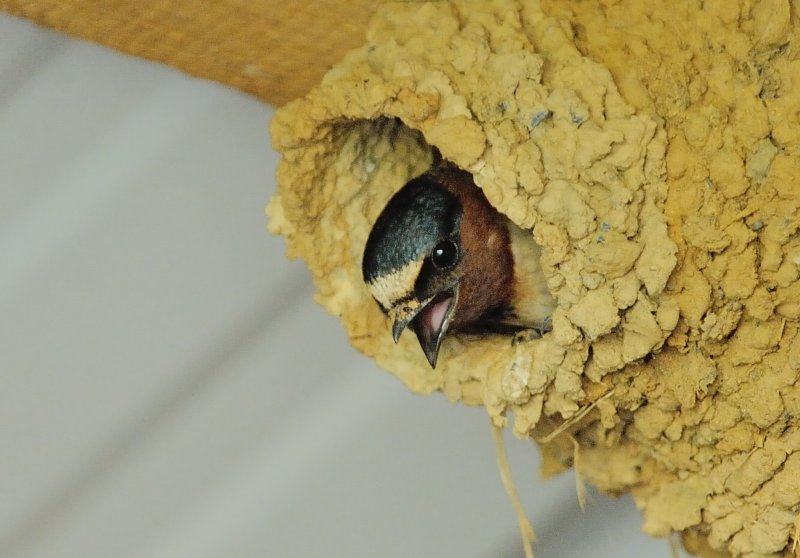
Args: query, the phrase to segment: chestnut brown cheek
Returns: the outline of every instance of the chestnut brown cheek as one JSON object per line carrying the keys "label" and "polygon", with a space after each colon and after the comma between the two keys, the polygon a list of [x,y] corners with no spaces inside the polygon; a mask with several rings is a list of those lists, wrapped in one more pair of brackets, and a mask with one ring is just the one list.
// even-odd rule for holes
{"label": "chestnut brown cheek", "polygon": [[470,175],[457,169],[443,169],[438,177],[445,189],[458,197],[462,208],[461,226],[459,231],[463,262],[463,271],[459,289],[459,299],[450,330],[468,329],[480,323],[489,314],[495,314],[510,307],[513,290],[513,258],[510,246],[510,238],[505,218],[490,205],[479,188],[474,183]]}
{"label": "chestnut brown cheek", "polygon": [[[469,215],[465,212],[465,223],[482,223],[486,227],[472,227],[468,225],[462,226],[462,240],[465,264],[464,271],[460,285],[458,306],[453,324],[453,328],[464,328],[473,325],[487,315],[510,305],[513,286],[513,262],[504,223],[498,223],[494,220],[480,219],[468,220]],[[486,241],[487,228],[499,240],[490,245]]]}

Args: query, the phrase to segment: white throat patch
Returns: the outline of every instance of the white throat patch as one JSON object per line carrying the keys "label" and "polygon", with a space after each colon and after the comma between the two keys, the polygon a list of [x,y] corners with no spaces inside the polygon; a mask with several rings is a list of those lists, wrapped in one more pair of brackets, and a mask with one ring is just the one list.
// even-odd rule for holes
{"label": "white throat patch", "polygon": [[374,298],[387,310],[391,309],[398,301],[408,297],[413,294],[413,288],[422,266],[423,261],[414,261],[386,275],[380,276],[367,283],[368,289]]}

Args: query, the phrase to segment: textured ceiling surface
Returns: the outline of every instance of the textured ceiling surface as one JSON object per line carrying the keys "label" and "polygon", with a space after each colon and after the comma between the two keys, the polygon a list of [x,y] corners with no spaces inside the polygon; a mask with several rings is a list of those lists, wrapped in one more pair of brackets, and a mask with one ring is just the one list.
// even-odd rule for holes
{"label": "textured ceiling surface", "polygon": [[[520,557],[515,515],[500,483],[486,417],[481,410],[450,405],[442,396],[418,397],[350,348],[339,325],[312,302],[313,287],[302,263],[285,261],[282,240],[266,234],[263,207],[272,189],[276,159],[266,130],[272,109],[228,88],[39,29],[26,22],[0,15],[0,555],[4,558],[261,557]],[[512,471],[540,540],[538,556],[670,556],[668,543],[648,539],[639,532],[640,519],[632,503],[596,495],[586,512],[579,512],[571,474],[547,482],[537,479],[537,453],[532,446],[508,439]]]}

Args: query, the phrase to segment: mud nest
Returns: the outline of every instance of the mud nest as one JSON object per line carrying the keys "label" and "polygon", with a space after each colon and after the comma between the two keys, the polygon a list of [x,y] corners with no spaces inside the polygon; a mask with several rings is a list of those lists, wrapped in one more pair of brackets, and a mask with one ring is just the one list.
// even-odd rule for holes
{"label": "mud nest", "polygon": [[[315,277],[318,302],[341,320],[353,344],[420,394],[440,390],[452,400],[485,407],[497,426],[511,423],[517,436],[540,440],[546,474],[577,464],[582,477],[611,494],[631,491],[643,513],[645,531],[658,537],[679,531],[689,551],[708,556],[781,556],[791,554],[800,495],[800,408],[798,320],[800,316],[800,156],[800,67],[796,8],[781,0],[755,2],[522,2],[499,0],[388,4],[378,9],[364,46],[348,54],[310,94],[281,108],[272,125],[273,140],[283,156],[278,173],[279,191],[268,207],[270,227],[287,237],[290,256],[304,258]],[[542,266],[557,304],[552,331],[541,338],[512,344],[508,337],[450,337],[443,345],[438,368],[432,371],[410,335],[394,346],[386,321],[361,281],[361,254],[372,223],[390,196],[412,177],[429,168],[434,147],[445,158],[472,173],[490,202],[543,246]],[[562,435],[546,437],[565,424]]]}

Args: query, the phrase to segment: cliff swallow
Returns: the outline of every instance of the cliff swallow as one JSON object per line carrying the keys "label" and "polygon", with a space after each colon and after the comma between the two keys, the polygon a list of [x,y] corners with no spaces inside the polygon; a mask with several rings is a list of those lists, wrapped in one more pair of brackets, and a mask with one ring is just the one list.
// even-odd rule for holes
{"label": "cliff swallow", "polygon": [[522,230],[495,209],[475,184],[470,174],[447,163],[440,163],[426,173],[411,180],[392,197],[374,224],[365,247],[362,266],[363,278],[370,293],[393,323],[392,332],[395,343],[407,327],[414,331],[431,366],[435,368],[442,340],[448,332],[477,333],[513,333],[526,329],[545,329],[555,306],[539,264],[540,249],[529,231]]}

